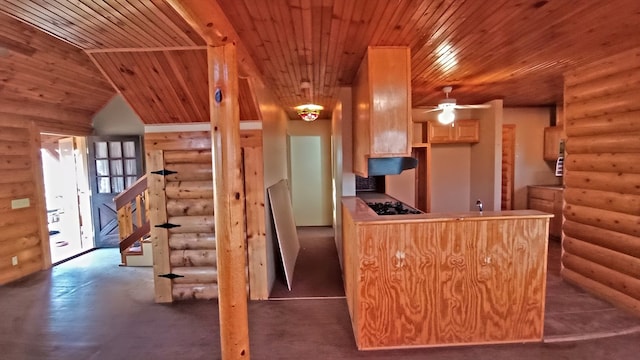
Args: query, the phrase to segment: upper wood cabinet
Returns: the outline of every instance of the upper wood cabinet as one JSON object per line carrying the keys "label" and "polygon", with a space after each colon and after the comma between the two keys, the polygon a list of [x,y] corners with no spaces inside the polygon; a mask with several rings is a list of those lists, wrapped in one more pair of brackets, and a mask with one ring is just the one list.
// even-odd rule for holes
{"label": "upper wood cabinet", "polygon": [[475,143],[479,142],[479,120],[473,119],[469,119],[467,120],[456,120],[453,124],[455,125],[443,125],[435,121],[431,121],[427,122],[427,142],[434,144],[459,143]]}
{"label": "upper wood cabinet", "polygon": [[560,150],[560,143],[561,139],[566,139],[564,132],[562,127],[545,127],[544,130],[544,149],[543,156],[544,160],[550,161],[554,161],[558,159],[559,154]]}
{"label": "upper wood cabinet", "polygon": [[412,127],[411,120],[411,97],[410,84],[411,80],[410,65],[410,52],[408,47],[369,47],[356,76],[353,88],[353,115],[354,119],[353,128],[353,169],[355,174],[367,177],[368,158],[410,156],[411,152]]}

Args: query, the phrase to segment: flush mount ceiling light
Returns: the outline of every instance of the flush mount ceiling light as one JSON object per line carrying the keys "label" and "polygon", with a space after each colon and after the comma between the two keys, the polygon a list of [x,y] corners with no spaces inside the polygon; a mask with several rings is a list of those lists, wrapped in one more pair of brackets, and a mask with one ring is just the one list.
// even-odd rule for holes
{"label": "flush mount ceiling light", "polygon": [[[315,120],[319,117],[320,111],[324,109],[322,106],[311,103],[300,105],[295,107],[298,115],[305,121],[311,122]],[[309,101],[313,101],[312,87],[310,82],[304,80],[300,85],[301,90],[303,98],[309,99]]]}
{"label": "flush mount ceiling light", "polygon": [[312,121],[316,120],[319,116],[321,110],[323,110],[322,106],[314,104],[303,104],[305,105],[296,106],[295,108],[299,116],[305,121]]}

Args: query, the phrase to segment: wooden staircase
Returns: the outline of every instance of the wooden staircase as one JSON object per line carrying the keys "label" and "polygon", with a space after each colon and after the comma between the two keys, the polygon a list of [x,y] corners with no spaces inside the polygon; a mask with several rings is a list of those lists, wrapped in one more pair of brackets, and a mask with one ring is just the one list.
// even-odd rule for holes
{"label": "wooden staircase", "polygon": [[148,215],[149,211],[148,206],[148,196],[147,177],[145,174],[131,186],[114,198],[118,216],[118,224],[120,241],[119,245],[122,262],[121,266],[152,266],[151,250],[149,238],[150,226]]}

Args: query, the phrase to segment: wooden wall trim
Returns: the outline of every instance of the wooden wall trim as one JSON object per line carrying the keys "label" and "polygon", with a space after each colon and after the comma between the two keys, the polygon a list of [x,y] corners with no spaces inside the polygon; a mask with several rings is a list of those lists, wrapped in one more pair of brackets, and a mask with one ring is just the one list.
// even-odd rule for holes
{"label": "wooden wall trim", "polygon": [[266,242],[265,203],[263,165],[263,152],[261,147],[245,147],[243,150],[243,155],[245,186],[247,247],[250,297],[253,300],[264,300],[268,298],[269,294],[269,286],[267,276],[267,251]]}

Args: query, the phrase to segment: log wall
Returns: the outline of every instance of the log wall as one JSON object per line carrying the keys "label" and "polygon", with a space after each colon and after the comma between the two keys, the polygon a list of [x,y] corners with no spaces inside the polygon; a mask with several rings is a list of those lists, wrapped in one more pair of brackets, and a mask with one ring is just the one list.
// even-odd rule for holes
{"label": "log wall", "polygon": [[640,100],[640,47],[574,70],[565,76],[566,151],[565,168],[565,197],[563,235],[562,277],[611,302],[640,315]]}
{"label": "log wall", "polygon": [[[211,134],[205,131],[191,132],[145,133],[145,144],[149,185],[151,233],[154,252],[154,277],[157,302],[167,302],[190,299],[212,299],[218,296],[212,172],[211,145]],[[266,262],[264,202],[261,131],[248,131],[241,131],[245,176],[248,264],[250,298],[263,299],[268,297],[265,266]],[[150,172],[163,169],[177,172],[164,176]],[[164,274],[174,274],[182,276],[172,279],[157,277]],[[164,223],[179,225],[168,229],[156,226]]]}
{"label": "log wall", "polygon": [[[40,138],[39,131],[32,122],[11,122],[3,120],[0,126],[0,170],[8,175],[0,177],[0,236],[0,285],[7,283],[43,269],[49,268],[51,264],[41,160],[40,153]],[[28,199],[29,207],[19,208],[12,206],[12,201],[18,199]],[[15,266],[12,261],[15,256],[18,262]]]}

